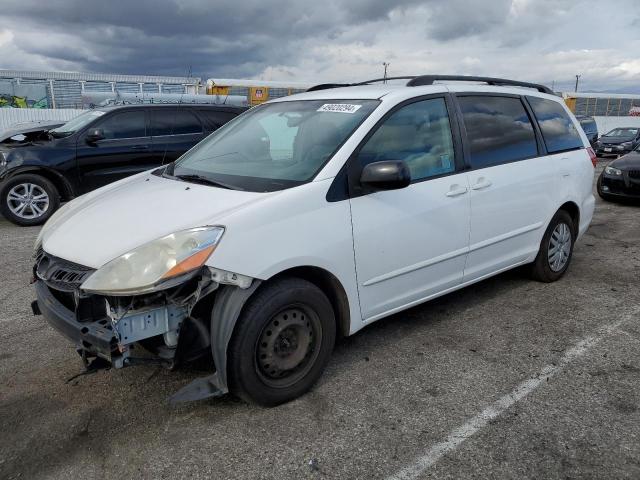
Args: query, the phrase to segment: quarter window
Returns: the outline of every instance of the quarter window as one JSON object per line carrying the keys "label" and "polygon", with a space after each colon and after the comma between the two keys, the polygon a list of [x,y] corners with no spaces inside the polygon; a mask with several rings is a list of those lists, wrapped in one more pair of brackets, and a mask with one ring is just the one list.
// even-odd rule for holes
{"label": "quarter window", "polygon": [[455,171],[453,142],[447,109],[443,98],[436,98],[413,103],[401,108],[388,117],[369,139],[360,151],[358,157],[362,166],[374,162],[389,160],[403,160],[410,169],[412,180],[419,180]]}
{"label": "quarter window", "polygon": [[473,168],[483,168],[533,157],[537,155],[537,145],[532,124],[520,98],[494,96],[463,96],[458,98],[460,105],[466,130],[470,153],[470,163]]}
{"label": "quarter window", "polygon": [[177,108],[163,108],[150,112],[151,118],[151,128],[153,136],[157,136],[202,133],[202,126],[200,122],[193,113],[176,107]]}
{"label": "quarter window", "polygon": [[229,121],[237,116],[237,114],[230,112],[221,112],[213,110],[199,110],[199,114],[203,120],[204,126],[206,131],[214,131]]}
{"label": "quarter window", "polygon": [[558,102],[537,97],[527,97],[539,125],[548,152],[552,153],[581,148],[584,146],[581,138],[573,122],[561,104]]}
{"label": "quarter window", "polygon": [[103,133],[105,139],[117,139],[142,137],[146,136],[145,119],[145,112],[142,110],[137,110],[115,114],[105,119],[98,127],[102,129]]}

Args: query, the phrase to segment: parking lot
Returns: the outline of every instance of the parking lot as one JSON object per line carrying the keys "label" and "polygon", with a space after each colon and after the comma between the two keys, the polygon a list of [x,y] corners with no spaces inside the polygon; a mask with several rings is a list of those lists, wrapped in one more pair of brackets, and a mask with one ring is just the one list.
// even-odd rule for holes
{"label": "parking lot", "polygon": [[0,217],[1,278],[0,305],[0,478],[257,478],[261,479],[340,478],[640,478],[640,206],[606,203],[598,199],[592,226],[576,247],[569,273],[556,284],[533,283],[518,271],[509,272],[379,322],[338,343],[328,370],[311,393],[272,410],[251,406],[230,397],[171,407],[165,398],[199,374],[195,370],[166,371],[152,365],[71,378],[82,371],[82,363],[70,344],[29,310],[34,294],[29,284],[32,247],[39,228],[18,228]]}

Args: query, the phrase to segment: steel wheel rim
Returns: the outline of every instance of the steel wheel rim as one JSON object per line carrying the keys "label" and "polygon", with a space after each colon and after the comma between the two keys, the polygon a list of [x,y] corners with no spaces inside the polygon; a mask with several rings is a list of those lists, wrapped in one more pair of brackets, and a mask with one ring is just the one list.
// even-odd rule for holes
{"label": "steel wheel rim", "polygon": [[278,388],[285,388],[294,384],[306,376],[313,366],[319,354],[319,350],[322,340],[322,330],[319,316],[311,309],[303,305],[292,305],[283,309],[272,317],[263,329],[258,339],[255,352],[256,370],[262,381],[268,386]]}
{"label": "steel wheel rim", "polygon": [[32,183],[22,183],[16,185],[10,189],[7,195],[7,204],[10,211],[19,218],[26,219],[32,219],[39,218],[47,212],[50,204],[50,200],[46,191],[39,185]]}
{"label": "steel wheel rim", "polygon": [[571,230],[566,223],[559,223],[554,229],[549,240],[548,253],[548,263],[552,271],[557,272],[561,271],[567,264],[571,252],[572,240]]}

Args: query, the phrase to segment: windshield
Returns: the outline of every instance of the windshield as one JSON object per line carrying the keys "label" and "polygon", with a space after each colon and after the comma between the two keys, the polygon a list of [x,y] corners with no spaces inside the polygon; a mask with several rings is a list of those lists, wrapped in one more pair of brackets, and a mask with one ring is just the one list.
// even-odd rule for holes
{"label": "windshield", "polygon": [[58,137],[68,136],[83,128],[85,126],[94,120],[105,114],[106,112],[99,110],[90,110],[79,115],[63,125],[49,131],[53,136]]}
{"label": "windshield", "polygon": [[617,137],[630,137],[634,136],[638,133],[638,129],[634,128],[618,128],[613,130],[606,134],[606,136]]}
{"label": "windshield", "polygon": [[168,168],[167,174],[175,176],[188,176],[193,180],[195,176],[233,188],[252,191],[275,191],[302,184],[312,179],[358,126],[380,103],[376,100],[308,100],[304,101],[287,101],[263,105],[255,107],[224,126],[188,152],[172,166]]}

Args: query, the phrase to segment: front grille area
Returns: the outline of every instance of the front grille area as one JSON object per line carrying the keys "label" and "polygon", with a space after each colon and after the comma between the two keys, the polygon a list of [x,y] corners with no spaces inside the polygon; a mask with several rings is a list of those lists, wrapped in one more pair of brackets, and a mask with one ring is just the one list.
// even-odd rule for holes
{"label": "front grille area", "polygon": [[630,170],[628,173],[629,177],[632,178],[636,179],[640,179],[640,170]]}
{"label": "front grille area", "polygon": [[72,292],[76,291],[88,276],[94,272],[94,269],[73,263],[68,261],[51,255],[45,252],[41,248],[36,252],[35,259],[36,263],[35,268],[36,275],[46,283],[51,289],[67,292]]}

